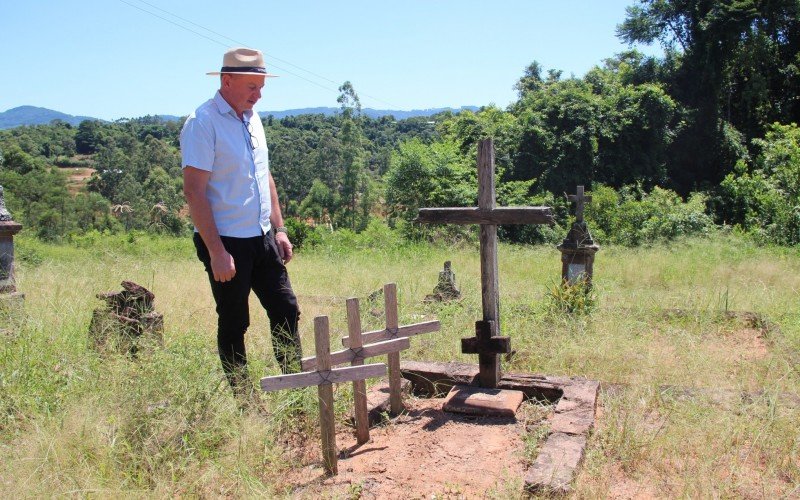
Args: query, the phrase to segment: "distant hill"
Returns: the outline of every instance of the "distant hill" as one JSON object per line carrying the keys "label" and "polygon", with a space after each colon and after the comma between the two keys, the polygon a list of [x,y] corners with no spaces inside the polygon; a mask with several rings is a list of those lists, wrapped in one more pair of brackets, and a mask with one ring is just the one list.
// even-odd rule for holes
{"label": "distant hill", "polygon": [[[460,108],[452,108],[448,107],[412,110],[408,111],[402,110],[390,110],[366,108],[362,109],[363,114],[371,118],[376,118],[384,116],[392,116],[399,120],[415,117],[426,116],[430,116],[441,112],[450,111],[455,113],[466,110],[476,111],[480,108],[476,106],[463,106]],[[294,116],[306,114],[322,114],[326,116],[331,116],[342,111],[337,107],[316,107],[310,108],[293,109],[281,111],[267,111],[258,113],[265,118],[271,114],[274,118],[280,119],[289,116]]]}
{"label": "distant hill", "polygon": [[[61,120],[74,126],[79,125],[81,121],[98,119],[86,116],[75,116],[44,108],[32,106],[20,106],[0,113],[0,129],[6,129],[26,125],[37,125],[48,124],[56,119]],[[480,108],[476,106],[463,106],[459,108],[436,108],[413,110],[387,110],[367,108],[362,110],[364,115],[373,118],[385,116],[392,116],[399,120],[415,117],[430,116],[441,112],[450,111],[455,113],[466,110],[476,111]],[[278,111],[266,111],[258,113],[264,118],[270,115],[278,119],[290,116],[309,114],[322,114],[328,116],[334,115],[341,110],[337,107],[316,107],[312,108],[303,108]],[[171,115],[157,115],[165,121],[173,121],[182,120],[182,117]]]}
{"label": "distant hill", "polygon": [[81,121],[88,120],[95,120],[95,118],[84,116],[75,116],[44,108],[32,106],[20,106],[0,113],[0,129],[5,129],[12,128],[23,125],[36,125],[49,124],[52,120],[59,119],[76,127]]}

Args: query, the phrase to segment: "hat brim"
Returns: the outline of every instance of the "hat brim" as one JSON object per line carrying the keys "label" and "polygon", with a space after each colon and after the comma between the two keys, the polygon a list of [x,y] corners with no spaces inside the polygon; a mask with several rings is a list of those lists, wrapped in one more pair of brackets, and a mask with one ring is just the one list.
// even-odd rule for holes
{"label": "hat brim", "polygon": [[279,77],[279,75],[276,75],[267,73],[251,72],[231,72],[227,71],[223,72],[219,71],[212,72],[207,72],[206,75],[214,76],[224,74],[234,74],[249,75],[253,75],[264,76],[268,78],[272,78]]}

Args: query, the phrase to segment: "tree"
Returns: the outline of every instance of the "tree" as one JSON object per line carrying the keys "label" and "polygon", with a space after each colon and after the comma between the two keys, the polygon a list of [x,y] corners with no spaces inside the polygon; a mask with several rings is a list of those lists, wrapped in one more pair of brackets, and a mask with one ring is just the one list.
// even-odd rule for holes
{"label": "tree", "polygon": [[79,124],[75,139],[75,145],[77,153],[82,154],[91,154],[97,152],[102,142],[101,131],[102,123],[96,120],[84,120]]}
{"label": "tree", "polygon": [[341,217],[341,221],[355,231],[365,228],[368,222],[369,214],[369,204],[361,203],[361,198],[370,198],[369,190],[370,184],[366,178],[365,165],[365,151],[363,145],[364,138],[362,133],[360,116],[361,108],[360,101],[350,82],[346,81],[339,89],[341,93],[337,101],[341,104],[343,120],[341,124],[340,139],[342,147],[341,154],[341,159],[343,171],[341,190],[341,198],[343,202]]}
{"label": "tree", "polygon": [[[629,43],[661,43],[669,55],[677,53],[680,62],[667,82],[670,94],[685,107],[684,118],[687,124],[676,139],[673,151],[680,186],[685,190],[693,183],[717,184],[742,156],[737,154],[749,140],[762,135],[766,125],[774,121],[791,122],[800,120],[800,103],[796,98],[800,89],[800,74],[796,57],[800,47],[800,4],[795,0],[746,0],[724,1],[700,0],[639,0],[638,5],[628,7],[626,20],[618,27],[618,36]],[[735,140],[738,130],[744,133],[743,141]]]}
{"label": "tree", "polygon": [[539,90],[543,84],[543,80],[541,75],[542,71],[542,67],[537,61],[533,61],[525,70],[523,77],[515,84],[514,88],[517,90],[519,98],[523,98],[527,93]]}

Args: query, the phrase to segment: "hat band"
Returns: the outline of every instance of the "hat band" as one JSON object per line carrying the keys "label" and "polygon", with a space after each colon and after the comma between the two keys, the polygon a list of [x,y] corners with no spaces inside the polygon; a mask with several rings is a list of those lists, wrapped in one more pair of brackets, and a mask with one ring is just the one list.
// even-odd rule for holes
{"label": "hat band", "polygon": [[267,72],[264,67],[243,67],[223,66],[221,69],[221,73],[259,73],[266,74]]}

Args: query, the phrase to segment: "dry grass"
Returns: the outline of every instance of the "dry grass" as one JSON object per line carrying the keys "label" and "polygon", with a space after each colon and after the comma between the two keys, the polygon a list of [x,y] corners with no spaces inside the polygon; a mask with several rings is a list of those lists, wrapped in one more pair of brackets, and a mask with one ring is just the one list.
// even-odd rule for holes
{"label": "dry grass", "polygon": [[[4,316],[0,337],[0,494],[5,497],[78,496],[292,496],[280,475],[290,468],[316,461],[315,396],[311,390],[264,395],[270,417],[240,411],[225,387],[215,352],[215,314],[208,284],[188,241],[141,239],[133,244],[122,240],[81,248],[47,246],[19,239],[19,288],[26,293],[25,314]],[[590,377],[603,383],[599,426],[591,439],[584,468],[575,485],[580,498],[678,496],[769,498],[800,495],[800,423],[799,322],[800,259],[794,250],[756,248],[732,237],[645,249],[603,248],[597,256],[595,284],[600,306],[593,314],[574,317],[550,313],[545,305],[546,288],[560,278],[559,253],[551,247],[500,247],[502,328],[516,352],[507,370]],[[301,300],[304,352],[313,353],[312,317],[329,314],[335,343],[346,331],[344,300],[352,295],[362,298],[364,328],[382,328],[381,301],[370,303],[365,298],[388,282],[398,283],[401,325],[438,317],[443,331],[415,338],[404,359],[475,361],[458,352],[459,338],[470,335],[481,310],[477,248],[377,247],[354,250],[338,248],[301,252],[290,265],[294,287]],[[133,361],[122,355],[100,356],[89,348],[87,328],[98,292],[118,289],[122,279],[138,282],[156,293],[156,309],[165,315],[164,345]],[[252,324],[247,339],[254,377],[278,372],[267,331],[267,318],[252,300]],[[423,304],[445,260],[451,260],[464,297],[460,301],[439,305]],[[753,311],[772,321],[772,328],[719,314],[726,311]],[[345,411],[348,387],[337,391],[340,414]]]}

